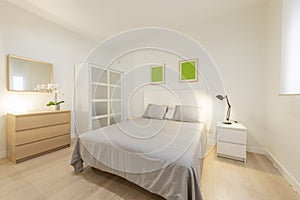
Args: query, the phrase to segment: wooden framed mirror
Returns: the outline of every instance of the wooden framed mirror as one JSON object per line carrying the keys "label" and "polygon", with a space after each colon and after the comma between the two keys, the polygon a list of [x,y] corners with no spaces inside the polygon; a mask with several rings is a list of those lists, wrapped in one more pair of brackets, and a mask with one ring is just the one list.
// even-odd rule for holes
{"label": "wooden framed mirror", "polygon": [[22,57],[8,54],[7,59],[7,70],[8,78],[7,76],[8,84],[8,91],[34,92],[38,92],[34,90],[38,85],[45,84],[53,83],[53,65],[50,63],[36,60]]}

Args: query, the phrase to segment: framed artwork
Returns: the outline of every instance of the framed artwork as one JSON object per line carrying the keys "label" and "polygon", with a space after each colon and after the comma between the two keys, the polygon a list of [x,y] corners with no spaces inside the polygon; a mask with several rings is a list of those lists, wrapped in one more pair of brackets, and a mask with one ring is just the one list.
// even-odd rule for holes
{"label": "framed artwork", "polygon": [[151,83],[154,84],[159,84],[164,83],[165,79],[164,81],[164,75],[165,77],[164,73],[165,69],[164,70],[165,66],[166,65],[163,65],[159,66],[152,66],[151,69]]}
{"label": "framed artwork", "polygon": [[197,81],[198,77],[197,72],[198,64],[198,60],[196,59],[193,59],[189,60],[184,60],[179,62],[180,80],[180,82],[184,82]]}

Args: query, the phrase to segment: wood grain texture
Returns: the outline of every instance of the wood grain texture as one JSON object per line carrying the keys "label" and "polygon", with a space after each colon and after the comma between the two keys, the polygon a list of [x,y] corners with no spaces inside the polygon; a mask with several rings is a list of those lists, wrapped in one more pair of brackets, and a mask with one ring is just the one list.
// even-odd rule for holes
{"label": "wood grain texture", "polygon": [[[86,167],[82,174],[74,174],[73,168],[69,165],[72,151],[72,147],[61,150],[14,165],[7,160],[0,160],[0,195],[1,199],[10,200],[20,199],[25,200],[51,199],[78,200],[86,199],[91,200],[97,199],[114,200],[162,200],[163,198],[157,195],[153,194],[121,178],[111,174],[93,170],[89,167]],[[300,197],[292,189],[285,180],[272,165],[270,161],[263,155],[248,153],[248,161],[245,163],[228,159],[215,157],[216,153],[214,149],[205,159],[201,182],[201,190],[205,200],[271,200],[300,200]]]}
{"label": "wood grain texture", "polygon": [[210,200],[264,200],[283,200],[287,199],[292,200],[300,200],[300,196],[296,193],[288,183],[281,175],[268,159],[264,155],[247,152],[247,161],[246,163],[224,158],[216,157],[216,149],[214,149],[208,157],[204,161],[204,165],[201,182],[201,188],[204,195],[205,199]]}
{"label": "wood grain texture", "polygon": [[50,138],[62,135],[63,134],[69,134],[70,132],[70,125],[69,123],[67,124],[62,124],[54,126],[50,126],[39,128],[22,131],[19,131],[15,134],[17,134],[16,141],[16,146],[21,145]]}
{"label": "wood grain texture", "polygon": [[41,154],[61,147],[65,147],[70,145],[70,111],[45,111],[41,112],[22,114],[7,114],[7,156],[13,163],[17,163]]}
{"label": "wood grain texture", "polygon": [[17,116],[16,119],[16,131],[18,131],[32,129],[60,124],[69,123],[70,121],[70,114],[68,113],[62,112],[64,113],[56,112],[52,112],[48,113],[47,111],[47,114],[43,113],[39,115],[33,115],[31,114],[23,116]]}
{"label": "wood grain texture", "polygon": [[7,148],[7,157],[11,159],[11,161],[15,163],[16,162],[15,155],[16,138],[15,129],[15,117],[12,115],[7,115]]}
{"label": "wood grain texture", "polygon": [[57,148],[61,146],[65,146],[69,144],[70,144],[70,135],[68,134],[64,135],[63,135],[56,137],[31,143],[22,145],[16,147],[16,160],[23,159],[23,158],[31,156],[37,154]]}

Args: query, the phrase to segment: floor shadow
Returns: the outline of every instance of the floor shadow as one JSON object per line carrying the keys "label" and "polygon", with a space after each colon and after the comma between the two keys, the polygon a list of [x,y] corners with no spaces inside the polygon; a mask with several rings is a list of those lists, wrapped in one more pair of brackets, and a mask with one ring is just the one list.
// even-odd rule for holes
{"label": "floor shadow", "polygon": [[209,153],[211,154],[207,157],[211,157],[207,159],[210,159],[215,161],[225,163],[223,164],[233,165],[237,167],[246,168],[253,170],[260,171],[260,172],[269,173],[273,175],[280,175],[280,174],[277,169],[273,166],[272,162],[264,155],[250,152],[247,152],[247,157],[246,162],[236,160],[228,158],[216,156],[216,147]]}
{"label": "floor shadow", "polygon": [[[82,174],[82,177],[86,179],[88,181],[98,185],[99,186],[117,195],[123,199],[126,200],[140,199],[155,200],[164,200],[164,198],[156,194],[152,193],[137,185],[123,178],[113,174],[106,172],[87,166],[86,166]],[[99,176],[97,177],[95,179],[95,176]]]}

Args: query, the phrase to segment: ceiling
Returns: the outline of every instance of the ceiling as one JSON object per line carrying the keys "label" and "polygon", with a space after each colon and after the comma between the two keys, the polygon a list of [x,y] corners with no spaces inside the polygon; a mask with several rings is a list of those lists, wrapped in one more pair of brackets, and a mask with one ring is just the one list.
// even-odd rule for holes
{"label": "ceiling", "polygon": [[120,32],[134,28],[143,27],[163,27],[178,30],[197,25],[206,20],[226,14],[247,7],[253,6],[256,4],[264,2],[266,0],[146,0],[59,0],[6,0],[46,19],[82,35],[96,42],[102,41],[103,39]]}

